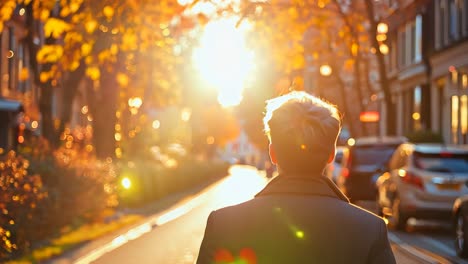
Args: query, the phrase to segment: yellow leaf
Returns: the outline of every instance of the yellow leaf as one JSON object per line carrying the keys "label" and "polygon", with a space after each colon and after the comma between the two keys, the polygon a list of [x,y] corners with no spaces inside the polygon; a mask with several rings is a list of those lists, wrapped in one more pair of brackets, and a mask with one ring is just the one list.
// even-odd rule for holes
{"label": "yellow leaf", "polygon": [[26,81],[29,77],[29,72],[28,68],[24,67],[19,71],[19,75],[18,77],[20,81]]}
{"label": "yellow leaf", "polygon": [[353,56],[356,56],[357,55],[359,46],[355,43],[353,43],[351,47],[351,51]]}
{"label": "yellow leaf", "polygon": [[89,55],[92,49],[92,45],[89,43],[83,43],[81,47],[81,52],[83,57]]}
{"label": "yellow leaf", "polygon": [[93,80],[98,80],[100,77],[100,71],[98,67],[94,66],[90,67],[89,66],[86,70],[86,75],[92,79]]}
{"label": "yellow leaf", "polygon": [[89,65],[93,63],[93,57],[91,56],[86,56],[85,61],[86,64]]}
{"label": "yellow leaf", "polygon": [[114,8],[110,6],[105,6],[103,10],[103,12],[104,16],[108,19],[111,19],[113,17],[114,13]]}
{"label": "yellow leaf", "polygon": [[70,8],[68,6],[64,5],[61,10],[60,12],[60,16],[63,17],[65,17],[69,15],[70,13]]}
{"label": "yellow leaf", "polygon": [[118,46],[116,44],[112,44],[110,48],[110,51],[112,55],[116,55],[118,52]]}
{"label": "yellow leaf", "polygon": [[40,75],[40,81],[43,83],[47,82],[49,80],[50,76],[51,75],[47,72],[41,72]]}
{"label": "yellow leaf", "polygon": [[121,48],[123,51],[134,50],[138,48],[137,45],[137,37],[135,33],[130,30],[129,30],[127,31],[126,31],[122,38],[123,40],[121,47]]}
{"label": "yellow leaf", "polygon": [[69,68],[71,71],[75,71],[80,65],[80,62],[78,61],[73,61],[69,67]]}
{"label": "yellow leaf", "polygon": [[107,61],[111,56],[111,54],[109,50],[104,50],[98,54],[98,60],[100,64],[101,62],[101,64]]}
{"label": "yellow leaf", "polygon": [[8,1],[1,6],[0,11],[0,21],[9,21],[16,6],[16,5],[15,1]]}
{"label": "yellow leaf", "polygon": [[118,73],[116,78],[117,80],[117,81],[121,87],[127,87],[129,82],[129,79],[127,75],[123,73]]}
{"label": "yellow leaf", "polygon": [[77,12],[80,7],[81,3],[78,1],[72,1],[72,3],[70,5],[70,9],[72,13],[73,13]]}
{"label": "yellow leaf", "polygon": [[44,10],[41,10],[40,16],[40,20],[42,21],[46,21],[49,17],[50,15],[50,11],[46,9],[42,9]]}
{"label": "yellow leaf", "polygon": [[71,32],[67,33],[64,39],[65,43],[71,45],[75,44],[76,43],[81,43],[83,41],[83,37],[80,33],[76,32]]}
{"label": "yellow leaf", "polygon": [[64,21],[60,19],[54,18],[48,18],[44,25],[44,33],[46,37],[50,37],[51,36],[55,38],[59,38],[62,34],[70,29],[70,25]]}
{"label": "yellow leaf", "polygon": [[85,27],[86,31],[90,34],[94,32],[97,27],[98,24],[97,21],[92,19],[93,20],[90,20],[85,23]]}
{"label": "yellow leaf", "polygon": [[39,63],[53,63],[58,61],[63,55],[63,47],[59,45],[44,45],[38,52],[36,58]]}

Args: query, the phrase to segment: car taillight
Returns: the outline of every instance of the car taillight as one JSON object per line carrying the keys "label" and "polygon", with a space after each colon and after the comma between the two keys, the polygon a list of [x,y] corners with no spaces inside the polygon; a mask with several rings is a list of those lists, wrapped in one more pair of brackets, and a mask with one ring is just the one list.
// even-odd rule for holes
{"label": "car taillight", "polygon": [[399,172],[399,176],[401,177],[403,182],[413,185],[421,189],[425,189],[424,188],[423,180],[418,176],[411,172],[403,170],[400,170]]}
{"label": "car taillight", "polygon": [[350,171],[352,164],[352,157],[351,152],[348,157],[348,158],[346,165],[347,166],[342,169],[342,173],[345,178],[348,178],[350,175]]}
{"label": "car taillight", "polygon": [[348,168],[344,168],[343,167],[342,172],[343,177],[348,178],[349,176],[349,169]]}

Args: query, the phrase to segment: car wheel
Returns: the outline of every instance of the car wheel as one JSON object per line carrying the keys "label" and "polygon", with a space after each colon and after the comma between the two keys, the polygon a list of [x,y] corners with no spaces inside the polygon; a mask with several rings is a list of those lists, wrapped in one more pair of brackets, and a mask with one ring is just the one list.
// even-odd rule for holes
{"label": "car wheel", "polygon": [[455,221],[455,230],[456,234],[455,243],[455,247],[457,255],[461,257],[466,258],[468,257],[468,226],[466,221],[466,217],[468,217],[468,213],[467,209],[462,208],[458,214],[457,215]]}
{"label": "car wheel", "polygon": [[396,196],[393,201],[392,206],[392,215],[390,219],[391,226],[398,230],[405,230],[407,222],[407,221],[409,217],[401,211],[401,209],[400,200],[398,196]]}

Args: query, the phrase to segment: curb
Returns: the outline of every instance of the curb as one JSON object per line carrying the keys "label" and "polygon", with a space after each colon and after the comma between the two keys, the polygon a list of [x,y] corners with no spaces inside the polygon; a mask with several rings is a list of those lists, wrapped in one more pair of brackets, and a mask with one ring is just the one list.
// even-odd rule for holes
{"label": "curb", "polygon": [[[391,233],[388,233],[388,237],[393,247],[394,247],[400,252],[405,255],[406,258],[410,261],[417,261],[413,263],[417,263],[440,264],[447,264],[454,263],[450,260],[434,254],[430,252],[410,245],[404,242],[395,235]],[[399,263],[407,263],[406,261]]]}

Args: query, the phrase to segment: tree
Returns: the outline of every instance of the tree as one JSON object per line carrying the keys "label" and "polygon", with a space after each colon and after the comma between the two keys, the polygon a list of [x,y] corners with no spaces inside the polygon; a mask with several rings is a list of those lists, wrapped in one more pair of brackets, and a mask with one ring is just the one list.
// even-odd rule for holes
{"label": "tree", "polygon": [[[182,13],[186,7],[181,6],[175,1],[123,0],[115,1],[111,0],[101,1],[85,0],[81,1],[29,0],[7,0],[0,3],[0,25],[11,18],[12,13],[18,5],[27,7],[29,33],[27,39],[29,46],[34,81],[41,89],[40,108],[44,133],[52,142],[56,131],[51,113],[53,89],[61,84],[67,84],[65,95],[66,102],[72,101],[82,77],[90,79],[88,90],[91,94],[89,105],[93,120],[95,149],[99,157],[114,156],[114,128],[116,123],[123,122],[119,118],[123,111],[129,111],[126,103],[130,97],[143,95],[159,104],[175,103],[179,95],[178,91],[179,87],[175,69],[176,65],[181,63],[181,59],[173,53],[177,35],[191,24],[185,22],[189,18],[182,18]],[[62,130],[69,120],[70,107],[65,107],[60,125]],[[37,40],[42,37],[42,41],[38,47]],[[36,27],[38,22],[43,27]],[[32,30],[33,27],[40,30]]]}
{"label": "tree", "polygon": [[[351,1],[329,0],[314,1],[310,0],[298,0],[286,1],[276,0],[265,2],[252,2],[247,0],[243,2],[242,19],[246,19],[254,23],[258,33],[255,43],[263,48],[267,47],[272,50],[274,61],[278,68],[292,80],[303,74],[305,63],[299,59],[309,56],[318,65],[323,62],[333,62],[334,76],[340,90],[337,94],[344,98],[349,98],[349,92],[342,87],[351,80],[353,89],[351,92],[357,94],[359,111],[352,111],[346,107],[346,101],[342,99],[345,116],[345,122],[352,126],[357,118],[355,114],[365,110],[364,102],[370,95],[371,88],[364,89],[361,78],[366,73],[362,73],[362,66],[369,62],[362,59],[375,57],[379,68],[380,81],[378,85],[383,92],[388,113],[393,113],[393,106],[391,102],[391,96],[386,76],[384,56],[379,49],[379,44],[376,39],[377,35],[376,29],[377,23],[373,1]],[[387,114],[387,126],[389,135],[394,133],[394,115]],[[358,128],[353,129],[356,134]],[[362,133],[366,134],[365,127]]]}

